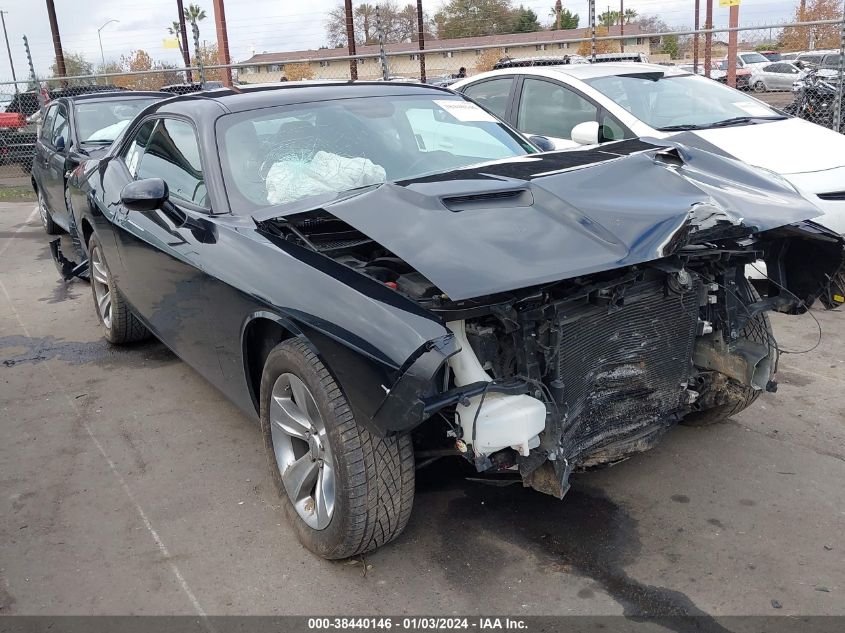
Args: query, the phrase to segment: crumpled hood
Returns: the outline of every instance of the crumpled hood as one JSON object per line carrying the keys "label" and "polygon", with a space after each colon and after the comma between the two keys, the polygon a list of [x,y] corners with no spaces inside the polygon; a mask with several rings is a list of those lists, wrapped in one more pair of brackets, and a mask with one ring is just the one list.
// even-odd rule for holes
{"label": "crumpled hood", "polygon": [[762,167],[780,174],[793,174],[825,170],[845,165],[845,136],[799,118],[791,118],[765,123],[692,131],[688,135],[696,136],[749,165]]}
{"label": "crumpled hood", "polygon": [[[822,213],[778,176],[745,167],[741,163],[705,152],[661,142],[664,148],[638,140],[609,144],[596,149],[532,155],[379,186],[365,193],[319,206],[398,255],[455,300],[478,297],[654,260],[670,255],[690,224],[706,228],[715,217],[765,230],[818,216]],[[254,216],[259,221],[303,211],[299,204],[286,211],[268,210]]]}

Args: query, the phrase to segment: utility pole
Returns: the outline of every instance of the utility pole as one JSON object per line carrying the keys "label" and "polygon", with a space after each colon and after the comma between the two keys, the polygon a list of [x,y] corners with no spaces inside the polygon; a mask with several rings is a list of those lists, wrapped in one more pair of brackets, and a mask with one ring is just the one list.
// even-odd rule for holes
{"label": "utility pole", "polygon": [[37,95],[40,111],[44,112],[47,102],[44,88],[38,80],[35,71],[27,36],[25,34],[23,37],[24,46],[30,73],[31,81],[37,91]]}
{"label": "utility pole", "polygon": [[0,10],[0,19],[2,22],[2,26],[8,54],[12,77],[13,79],[15,91],[17,93],[19,92],[16,77],[13,60],[12,56],[7,32],[5,20],[5,14],[9,12],[4,10]]}
{"label": "utility pole", "polygon": [[[728,86],[736,88],[736,68],[738,32],[735,29],[728,32],[727,75],[726,80]],[[733,29],[738,27],[739,9],[738,3],[729,7],[729,28]]]}
{"label": "utility pole", "polygon": [[230,67],[231,62],[230,57],[224,4],[224,0],[213,0],[218,48],[218,59],[219,63],[227,66],[223,71],[223,81],[224,85],[231,87],[232,83],[232,71]]}
{"label": "utility pole", "polygon": [[353,0],[345,0],[345,6],[346,26],[348,45],[348,51],[350,58],[350,80],[357,80],[357,60],[355,57],[356,53],[352,1]]}
{"label": "utility pole", "polygon": [[595,0],[589,0],[589,17],[591,33],[591,62],[595,63],[596,57],[596,17]]}
{"label": "utility pole", "polygon": [[705,75],[706,77],[710,78],[711,74],[712,54],[712,40],[713,18],[713,0],[706,0],[705,30],[709,30],[705,35],[705,49],[704,53]]}
{"label": "utility pole", "polygon": [[380,54],[380,63],[382,70],[382,77],[384,81],[388,80],[389,73],[384,48],[384,41],[380,17],[380,9],[379,5],[376,5],[376,24]]}
{"label": "utility pole", "polygon": [[419,53],[420,65],[420,81],[424,84],[426,81],[425,55],[424,51],[425,49],[424,16],[422,6],[422,0],[417,0],[417,12]]}
{"label": "utility pole", "polygon": [[624,29],[624,0],[620,0],[620,52],[623,53],[625,52]]}
{"label": "utility pole", "polygon": [[695,32],[693,39],[693,45],[694,49],[693,54],[693,59],[694,73],[697,75],[699,63],[699,35],[698,33],[700,25],[700,0],[695,0],[694,28]]}
{"label": "utility pole", "polygon": [[67,75],[58,26],[55,8],[54,4],[54,0],[46,0],[48,14],[51,30],[54,48],[57,72],[58,76],[63,77]]}
{"label": "utility pole", "polygon": [[[185,19],[185,14],[182,0],[177,0],[177,5],[180,29],[181,39],[183,46],[183,51],[182,51],[185,68],[190,68],[191,64],[190,59],[189,47]],[[186,83],[192,83],[192,72],[188,69],[186,72]]]}
{"label": "utility pole", "polygon": [[561,30],[562,16],[562,11],[563,9],[561,0],[556,0],[554,9],[556,16],[556,30]]}

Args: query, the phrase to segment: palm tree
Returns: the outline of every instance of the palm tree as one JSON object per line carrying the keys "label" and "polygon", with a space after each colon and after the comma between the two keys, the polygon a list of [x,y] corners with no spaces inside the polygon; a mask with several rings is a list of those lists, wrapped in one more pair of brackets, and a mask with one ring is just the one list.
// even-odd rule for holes
{"label": "palm tree", "polygon": [[629,8],[630,9],[625,9],[624,14],[624,20],[625,24],[629,24],[638,17],[638,13],[635,9]]}
{"label": "palm tree", "polygon": [[203,20],[207,17],[206,11],[197,5],[195,4],[189,4],[187,8],[184,9],[184,15],[186,20],[193,24]]}
{"label": "palm tree", "polygon": [[606,27],[610,27],[617,24],[619,19],[619,12],[617,11],[609,10],[599,15],[598,20],[601,25]]}
{"label": "palm tree", "polygon": [[167,28],[167,32],[175,37],[177,41],[179,47],[180,53],[184,54],[183,44],[181,38],[181,29],[179,21],[173,21],[171,26]]}

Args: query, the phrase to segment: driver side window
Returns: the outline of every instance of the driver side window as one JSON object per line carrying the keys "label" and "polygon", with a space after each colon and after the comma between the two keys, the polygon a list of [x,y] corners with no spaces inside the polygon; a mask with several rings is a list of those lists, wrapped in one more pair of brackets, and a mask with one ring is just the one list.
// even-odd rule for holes
{"label": "driver side window", "polygon": [[202,168],[198,144],[193,127],[185,122],[173,119],[148,120],[138,131],[124,154],[124,160],[134,179],[161,178],[167,183],[171,196],[208,209],[207,191]]}

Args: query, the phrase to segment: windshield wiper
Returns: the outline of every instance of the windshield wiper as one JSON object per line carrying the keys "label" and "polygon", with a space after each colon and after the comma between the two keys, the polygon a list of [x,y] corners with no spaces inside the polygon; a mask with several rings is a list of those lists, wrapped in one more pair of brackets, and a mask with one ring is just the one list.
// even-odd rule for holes
{"label": "windshield wiper", "polygon": [[657,130],[662,131],[685,131],[702,129],[706,126],[698,124],[680,124],[678,125],[674,125],[657,128]]}
{"label": "windshield wiper", "polygon": [[771,116],[740,116],[722,120],[706,124],[681,124],[656,128],[660,131],[682,131],[707,129],[754,123],[760,121],[781,120],[788,117],[781,115],[775,115]]}
{"label": "windshield wiper", "polygon": [[740,116],[718,121],[702,127],[709,128],[728,127],[734,125],[739,125],[753,123],[760,121],[782,120],[788,117],[778,115],[772,116]]}

